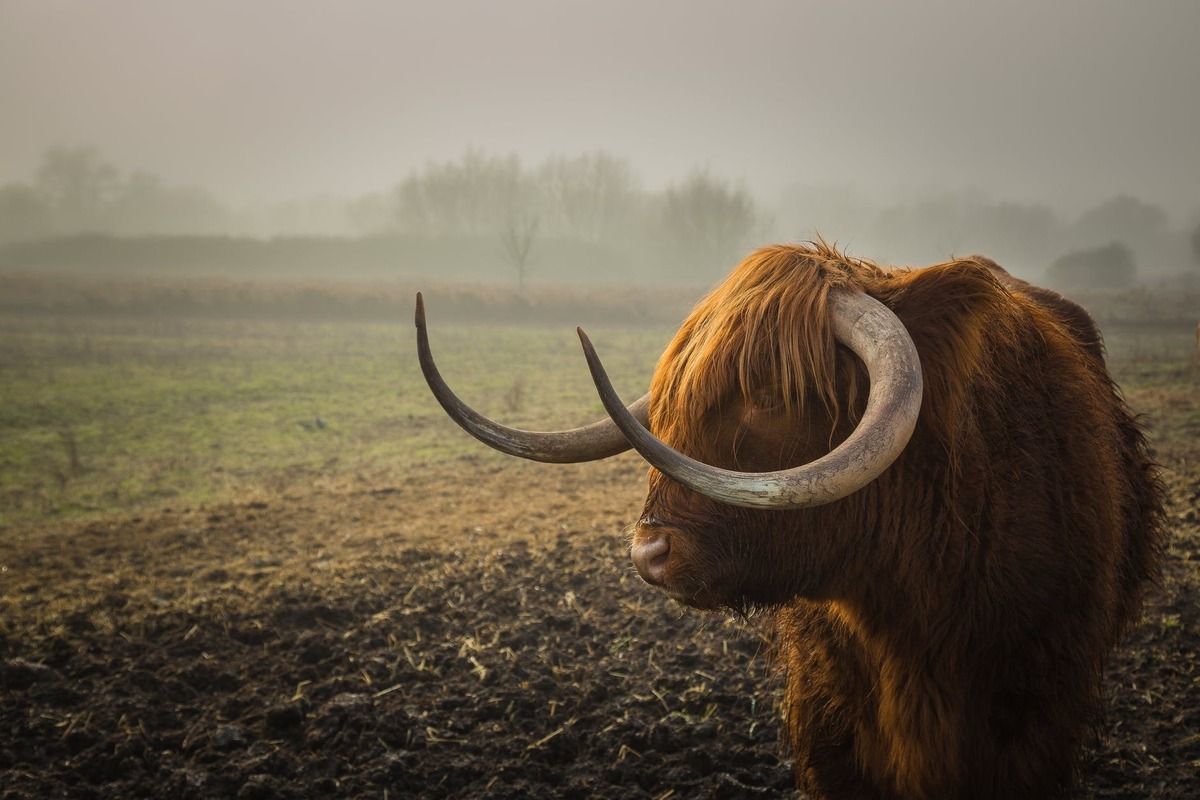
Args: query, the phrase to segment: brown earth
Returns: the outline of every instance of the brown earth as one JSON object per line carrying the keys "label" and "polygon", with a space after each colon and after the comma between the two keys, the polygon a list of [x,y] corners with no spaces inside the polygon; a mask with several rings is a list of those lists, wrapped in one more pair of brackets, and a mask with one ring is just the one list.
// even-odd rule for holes
{"label": "brown earth", "polygon": [[[356,485],[94,523],[2,532],[0,539],[0,798],[270,797],[726,798],[791,796],[792,777],[778,745],[776,699],[780,687],[754,623],[683,611],[639,582],[627,562],[621,532],[640,506],[644,467],[628,455],[590,466],[552,467],[480,456],[428,469],[394,485]],[[1174,531],[1162,584],[1152,592],[1145,617],[1111,661],[1106,692],[1111,706],[1099,742],[1090,750],[1081,795],[1096,798],[1200,797],[1200,480],[1195,442],[1174,441],[1168,470]]]}

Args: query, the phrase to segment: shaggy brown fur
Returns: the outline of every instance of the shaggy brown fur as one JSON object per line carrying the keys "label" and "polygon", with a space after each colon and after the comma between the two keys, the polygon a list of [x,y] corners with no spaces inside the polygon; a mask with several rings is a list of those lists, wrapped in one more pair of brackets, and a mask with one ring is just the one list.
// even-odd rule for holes
{"label": "shaggy brown fur", "polygon": [[868,383],[863,365],[832,338],[825,302],[833,286],[864,291],[890,307],[909,330],[920,355],[926,389],[917,429],[902,456],[873,483],[839,502],[803,511],[764,511],[736,508],[702,498],[652,470],[645,515],[633,538],[652,527],[671,536],[664,589],[684,602],[703,608],[762,609],[773,616],[777,654],[786,673],[785,724],[799,785],[817,798],[980,798],[1053,797],[1068,790],[1077,771],[1082,743],[1098,715],[1102,669],[1123,628],[1138,615],[1142,587],[1156,572],[1163,533],[1162,488],[1142,432],[1106,373],[1100,336],[1086,312],[1059,296],[1018,281],[985,258],[973,257],[918,270],[889,271],[819,244],[765,248],[750,256],[692,313],[662,357],[651,384],[653,432],[680,451],[714,465],[747,470],[780,469],[813,460],[847,437],[863,407]]}

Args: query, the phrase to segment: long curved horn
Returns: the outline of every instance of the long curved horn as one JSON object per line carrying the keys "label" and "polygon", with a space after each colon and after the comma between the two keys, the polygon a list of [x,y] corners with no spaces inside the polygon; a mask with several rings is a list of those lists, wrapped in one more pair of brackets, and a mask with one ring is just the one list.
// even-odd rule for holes
{"label": "long curved horn", "polygon": [[[434,362],[429,345],[422,294],[417,293],[415,319],[420,366],[429,388],[448,415],[472,436],[499,451],[526,459],[552,463],[574,463],[601,459],[629,450],[631,445],[610,417],[580,428],[546,432],[521,430],[499,424],[478,413],[459,399],[443,380]],[[649,398],[648,393],[623,411],[643,425],[648,424]]]}
{"label": "long curved horn", "polygon": [[791,469],[760,473],[733,471],[707,465],[683,455],[656,438],[643,424],[626,413],[585,333],[578,329],[592,375],[604,406],[636,450],[654,467],[678,482],[703,495],[729,504],[747,507],[797,509],[828,503],[845,497],[874,480],[899,456],[913,433],[920,409],[923,387],[919,356],[908,332],[890,309],[866,294],[837,291],[828,296],[835,338],[856,353],[866,363],[871,386],[864,415],[851,435],[832,452],[812,462]]}

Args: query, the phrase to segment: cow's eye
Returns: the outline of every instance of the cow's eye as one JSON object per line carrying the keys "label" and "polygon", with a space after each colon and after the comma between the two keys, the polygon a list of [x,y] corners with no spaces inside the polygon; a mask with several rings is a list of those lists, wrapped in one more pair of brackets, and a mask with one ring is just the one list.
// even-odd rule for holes
{"label": "cow's eye", "polygon": [[746,412],[751,415],[775,413],[783,406],[782,398],[777,392],[770,389],[761,389],[754,392],[746,404]]}

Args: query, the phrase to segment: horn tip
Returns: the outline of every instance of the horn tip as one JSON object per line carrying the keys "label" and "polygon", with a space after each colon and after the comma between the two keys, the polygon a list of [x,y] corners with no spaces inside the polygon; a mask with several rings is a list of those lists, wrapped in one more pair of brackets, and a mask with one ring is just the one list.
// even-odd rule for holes
{"label": "horn tip", "polygon": [[577,331],[589,368],[594,370],[597,365],[599,360],[593,344],[588,336],[581,327],[577,327]]}
{"label": "horn tip", "polygon": [[417,291],[416,296],[415,323],[417,327],[425,327],[425,312],[422,292]]}

